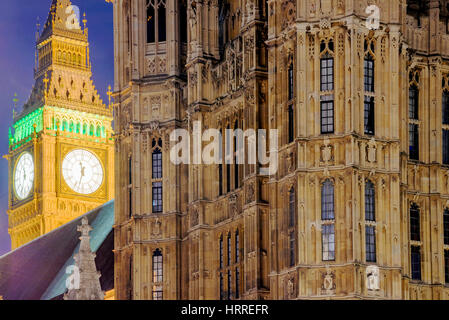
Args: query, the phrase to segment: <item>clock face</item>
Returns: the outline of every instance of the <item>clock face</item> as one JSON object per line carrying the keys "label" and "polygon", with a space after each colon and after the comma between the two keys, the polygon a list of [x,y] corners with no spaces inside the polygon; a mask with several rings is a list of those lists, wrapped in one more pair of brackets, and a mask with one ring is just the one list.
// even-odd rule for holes
{"label": "clock face", "polygon": [[14,188],[16,195],[19,200],[22,200],[28,197],[33,187],[34,177],[34,163],[32,155],[29,153],[23,153],[20,157],[18,161],[15,169],[14,178]]}
{"label": "clock face", "polygon": [[64,179],[68,186],[76,192],[82,194],[88,195],[93,193],[99,189],[103,181],[103,168],[98,158],[92,153],[86,150],[76,149],[67,154],[62,163],[62,171]]}

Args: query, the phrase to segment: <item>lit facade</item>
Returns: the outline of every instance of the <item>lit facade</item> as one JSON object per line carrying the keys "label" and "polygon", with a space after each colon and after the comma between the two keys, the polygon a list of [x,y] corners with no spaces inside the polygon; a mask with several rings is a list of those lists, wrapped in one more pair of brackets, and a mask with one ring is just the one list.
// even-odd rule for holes
{"label": "lit facade", "polygon": [[[135,0],[114,0],[115,59],[116,201],[115,253],[116,295],[120,299],[449,299],[449,57],[448,13],[446,1],[353,0],[213,1]],[[258,165],[174,165],[170,160],[170,150],[176,144],[168,137],[174,128],[184,128],[192,132],[194,120],[201,121],[203,129],[279,129],[278,172],[261,176]],[[380,28],[368,30],[366,7],[376,4],[380,10]]]}
{"label": "lit facade", "polygon": [[76,218],[114,198],[114,142],[112,136],[112,110],[105,106],[93,84],[89,54],[88,31],[85,18],[81,23],[85,26],[80,28],[79,22],[72,20],[72,11],[67,9],[72,3],[68,0],[53,0],[48,18],[41,33],[36,34],[36,56],[35,83],[29,99],[20,112],[15,114],[9,137],[9,152],[6,156],[9,164],[9,231],[14,249]]}

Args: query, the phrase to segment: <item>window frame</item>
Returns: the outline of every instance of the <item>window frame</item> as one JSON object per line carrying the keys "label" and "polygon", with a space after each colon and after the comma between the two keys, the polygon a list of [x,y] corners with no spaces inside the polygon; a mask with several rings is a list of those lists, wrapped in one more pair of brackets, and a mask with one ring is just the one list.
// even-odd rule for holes
{"label": "window frame", "polygon": [[326,179],[321,186],[321,231],[322,261],[335,261],[336,257],[336,250],[335,221],[335,185],[330,179]]}
{"label": "window frame", "polygon": [[[146,0],[146,20],[147,18],[146,27],[146,43],[153,45],[159,43],[167,43],[167,7],[166,0]],[[150,20],[149,16],[152,10],[154,17],[151,19],[152,23],[150,26]],[[150,34],[153,36],[150,39]]]}
{"label": "window frame", "polygon": [[409,233],[410,231],[410,240],[413,241],[417,241],[417,242],[421,241],[421,215],[420,208],[416,204],[412,204],[410,207],[409,212],[410,217],[409,215],[410,228]]}
{"label": "window frame", "polygon": [[163,257],[162,252],[160,249],[156,249],[153,253],[152,258],[152,269],[153,273],[152,278],[153,285],[152,292],[153,300],[163,300]]}
{"label": "window frame", "polygon": [[410,269],[411,273],[411,278],[412,280],[421,281],[422,279],[422,261],[421,246],[418,246],[412,245],[410,251],[411,249],[411,259],[410,257],[411,267]]}

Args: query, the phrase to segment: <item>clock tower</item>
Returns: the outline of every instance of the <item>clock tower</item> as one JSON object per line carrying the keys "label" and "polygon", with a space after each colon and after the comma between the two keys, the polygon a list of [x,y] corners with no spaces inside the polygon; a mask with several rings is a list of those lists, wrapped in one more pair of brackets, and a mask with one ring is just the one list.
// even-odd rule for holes
{"label": "clock tower", "polygon": [[9,231],[14,249],[70,221],[112,199],[114,195],[114,144],[112,136],[112,110],[103,103],[93,84],[89,54],[88,31],[85,17],[81,27],[75,13],[75,9],[69,0],[53,0],[48,17],[41,33],[37,33],[35,81],[30,97],[19,113],[14,113],[13,123],[9,136],[9,152],[6,156],[9,163]]}

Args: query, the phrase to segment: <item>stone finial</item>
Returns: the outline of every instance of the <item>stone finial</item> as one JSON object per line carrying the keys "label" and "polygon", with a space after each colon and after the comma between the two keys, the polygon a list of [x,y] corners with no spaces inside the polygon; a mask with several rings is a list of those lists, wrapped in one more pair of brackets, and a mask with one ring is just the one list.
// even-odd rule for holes
{"label": "stone finial", "polygon": [[71,277],[79,277],[69,289],[67,293],[64,296],[64,300],[104,300],[104,293],[101,289],[100,281],[99,281],[101,274],[97,271],[95,261],[95,253],[92,252],[90,245],[90,238],[89,234],[92,228],[88,223],[88,219],[84,217],[81,224],[76,229],[81,233],[80,240],[80,247],[78,253],[74,255],[75,263],[74,273]]}

